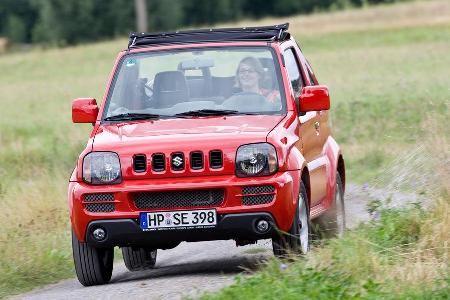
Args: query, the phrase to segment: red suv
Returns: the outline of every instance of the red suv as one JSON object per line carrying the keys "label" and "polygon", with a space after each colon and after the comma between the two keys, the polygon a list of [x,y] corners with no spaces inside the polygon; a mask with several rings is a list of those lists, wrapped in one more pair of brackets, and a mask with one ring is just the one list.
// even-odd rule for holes
{"label": "red suv", "polygon": [[234,239],[237,245],[253,243],[260,239],[272,239],[275,255],[281,256],[291,252],[306,253],[309,249],[312,227],[309,221],[314,218],[332,232],[341,233],[345,227],[344,202],[345,168],[340,149],[330,132],[328,111],[330,104],[328,88],[319,84],[308,62],[287,30],[288,24],[274,26],[184,31],[165,33],[132,33],[127,49],[119,53],[99,110],[95,98],[74,99],[72,106],[73,123],[93,123],[93,129],[85,149],[80,155],[69,182],[68,199],[73,232],[72,241],[75,266],[79,281],[86,286],[107,283],[112,275],[114,246],[121,247],[126,267],[132,271],[151,268],[155,265],[157,249],[172,249],[182,242]]}

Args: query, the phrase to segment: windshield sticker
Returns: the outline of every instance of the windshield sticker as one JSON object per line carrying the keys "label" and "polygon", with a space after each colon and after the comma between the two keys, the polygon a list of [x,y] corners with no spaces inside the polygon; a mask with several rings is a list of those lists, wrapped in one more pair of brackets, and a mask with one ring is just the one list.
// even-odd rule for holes
{"label": "windshield sticker", "polygon": [[135,65],[136,64],[136,60],[134,59],[128,59],[126,62],[126,66],[129,67],[131,67]]}

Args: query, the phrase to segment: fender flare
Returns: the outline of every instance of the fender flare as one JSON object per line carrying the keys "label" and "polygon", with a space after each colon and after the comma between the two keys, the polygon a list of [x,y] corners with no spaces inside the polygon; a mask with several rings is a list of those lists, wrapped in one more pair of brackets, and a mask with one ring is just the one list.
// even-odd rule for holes
{"label": "fender flare", "polygon": [[345,192],[345,164],[342,153],[340,147],[332,136],[329,136],[326,143],[325,142],[324,151],[329,161],[330,165],[331,185],[331,189],[333,194],[335,193],[336,179],[336,173],[339,172],[342,182],[343,189]]}
{"label": "fender flare", "polygon": [[[311,205],[311,189],[309,171],[306,160],[301,152],[296,147],[292,147],[292,148],[287,158],[287,169],[294,175],[293,178],[296,183],[294,186],[293,194],[296,195],[299,193],[300,184],[301,180],[304,184],[307,191],[308,201],[309,208]],[[293,205],[297,205],[295,198]]]}

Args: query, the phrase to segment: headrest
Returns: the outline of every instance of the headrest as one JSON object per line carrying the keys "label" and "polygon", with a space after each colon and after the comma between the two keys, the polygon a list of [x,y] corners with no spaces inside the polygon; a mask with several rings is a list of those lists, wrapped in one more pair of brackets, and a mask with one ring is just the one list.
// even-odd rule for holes
{"label": "headrest", "polygon": [[154,88],[155,92],[182,92],[187,91],[187,85],[186,80],[184,74],[180,71],[163,71],[165,72],[160,72],[155,75],[154,84]]}
{"label": "headrest", "polygon": [[189,95],[187,83],[183,72],[179,71],[164,71],[156,74],[154,80],[154,86],[153,90],[156,104],[157,102],[157,107],[162,108],[170,107],[178,103],[189,101],[188,100]]}
{"label": "headrest", "polygon": [[278,89],[277,86],[275,71],[274,64],[273,60],[270,58],[259,58],[259,60],[265,71],[263,83],[262,82],[262,87],[268,89]]}

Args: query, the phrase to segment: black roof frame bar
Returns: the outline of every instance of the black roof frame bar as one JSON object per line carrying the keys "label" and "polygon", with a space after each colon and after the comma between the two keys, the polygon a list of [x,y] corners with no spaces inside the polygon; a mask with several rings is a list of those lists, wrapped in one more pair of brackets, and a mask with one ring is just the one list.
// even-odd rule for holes
{"label": "black roof frame bar", "polygon": [[290,38],[290,34],[286,31],[289,27],[289,23],[285,23],[280,25],[253,27],[231,28],[201,29],[197,30],[190,30],[170,32],[148,33],[142,33],[130,32],[129,39],[128,49],[163,44],[179,44],[197,42],[237,41],[282,41]]}

